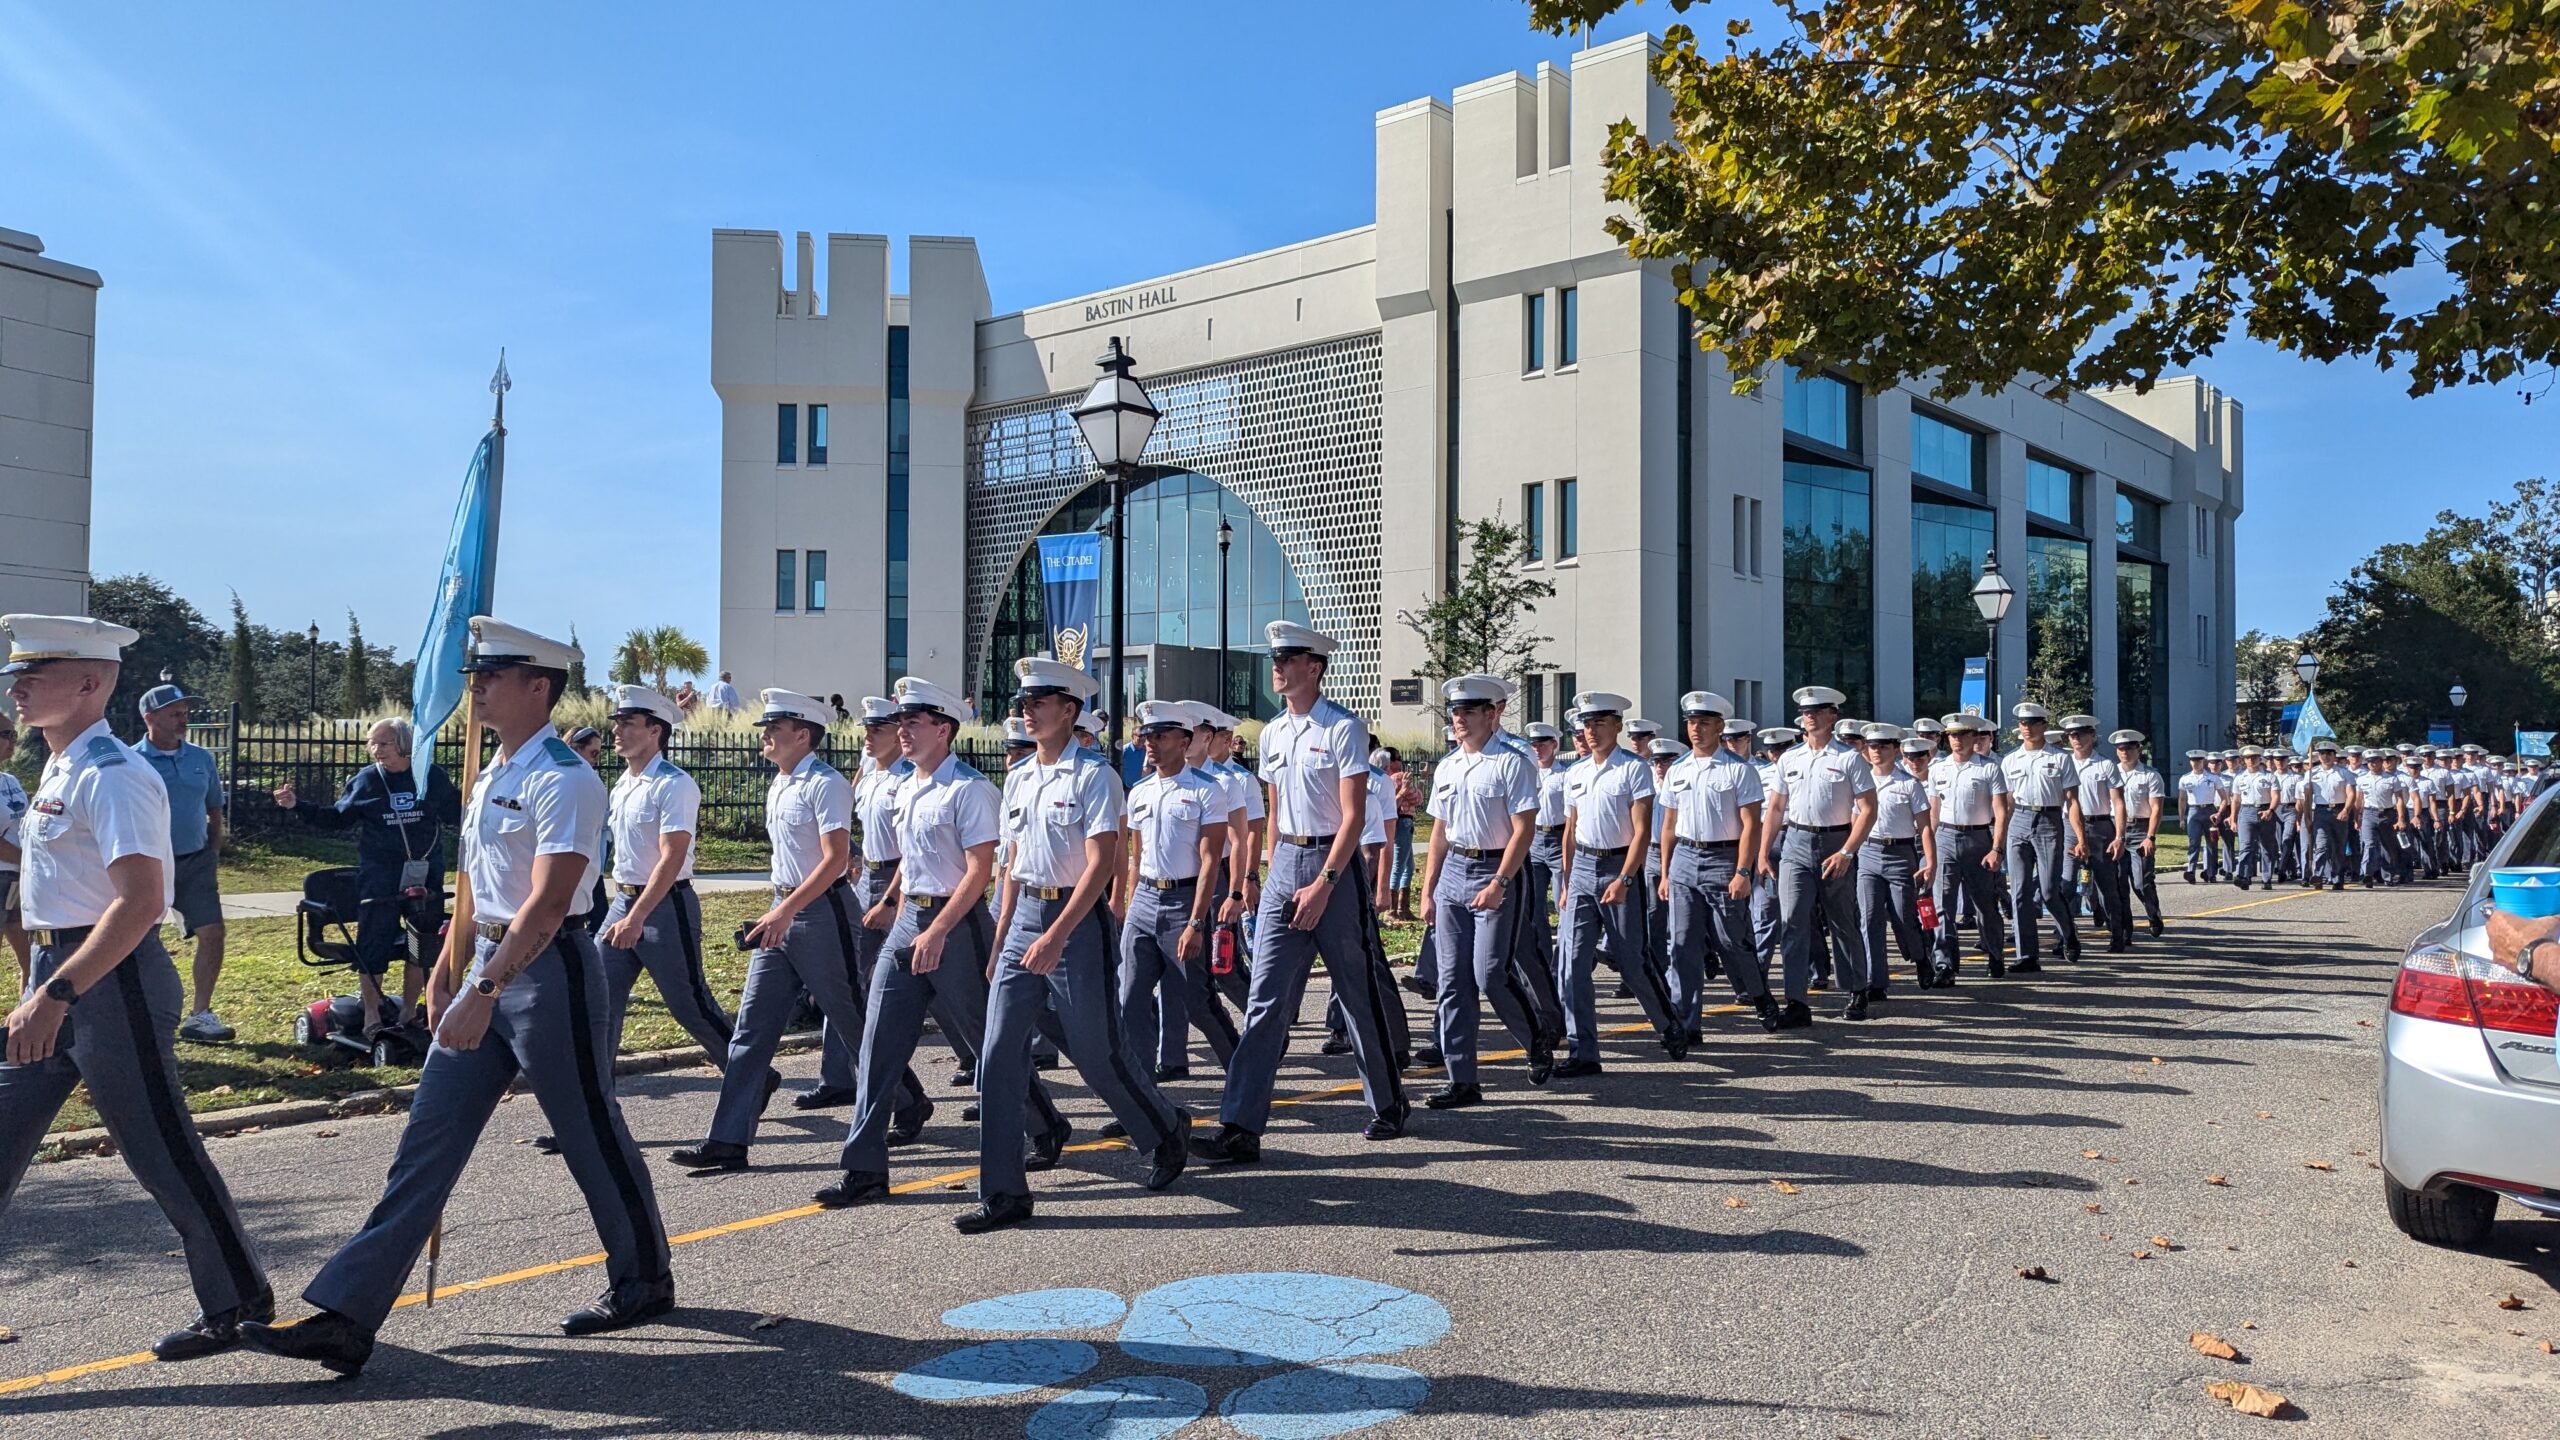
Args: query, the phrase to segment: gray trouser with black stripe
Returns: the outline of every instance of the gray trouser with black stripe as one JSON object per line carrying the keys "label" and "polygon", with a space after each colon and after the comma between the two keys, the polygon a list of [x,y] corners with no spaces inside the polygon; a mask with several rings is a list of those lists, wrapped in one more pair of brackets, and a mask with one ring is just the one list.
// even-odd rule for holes
{"label": "gray trouser with black stripe", "polygon": [[[2133,924],[2129,901],[2128,855],[2109,853],[2117,838],[2117,828],[2112,813],[2104,816],[2084,816],[2085,862],[2093,889],[2092,900],[2093,919],[2115,940],[2130,941]],[[2270,857],[2271,872],[2277,861]]]}
{"label": "gray trouser with black stripe", "polygon": [[1564,1017],[1557,985],[1555,909],[1561,859],[1561,829],[1560,825],[1552,832],[1535,832],[1520,881],[1525,907],[1514,954],[1513,980],[1533,1014],[1542,1035],[1552,1044],[1564,1034]]}
{"label": "gray trouser with black stripe", "polygon": [[[345,1315],[369,1332],[379,1327],[423,1248],[495,1107],[519,1075],[528,1083],[591,1214],[605,1253],[611,1292],[635,1300],[669,1278],[668,1247],[651,1184],[613,1091],[608,988],[591,936],[573,916],[499,996],[486,1033],[478,1047],[463,1052],[431,1045],[381,1198],[357,1235],[328,1262],[303,1292],[310,1303]],[[472,979],[495,951],[494,941],[478,939]],[[761,1083],[762,1063],[747,1068]]]}
{"label": "gray trouser with black stripe", "polygon": [[1738,863],[1739,841],[1696,843],[1682,840],[1675,849],[1670,867],[1669,932],[1673,1006],[1685,1028],[1699,1027],[1710,955],[1738,997],[1751,1002],[1768,995],[1766,958],[1757,951],[1747,900],[1732,898],[1729,888]]}
{"label": "gray trouser with black stripe", "polygon": [[2234,845],[2234,877],[2244,888],[2252,878],[2271,883],[2277,876],[2276,828],[2273,816],[2252,805],[2244,804],[2238,807]]}
{"label": "gray trouser with black stripe", "polygon": [[2060,806],[2034,809],[2021,806],[2014,811],[2008,835],[2005,860],[2010,873],[2011,894],[2018,932],[2018,951],[2021,962],[2037,961],[2041,928],[2035,919],[2038,905],[2051,914],[2058,930],[2064,955],[2076,955],[2081,949],[2070,882],[2071,869],[2067,851],[2067,823]]}
{"label": "gray trouser with black stripe", "polygon": [[1347,1031],[1367,1102],[1374,1113],[1400,1113],[1406,1103],[1400,1072],[1400,1052],[1387,1011],[1403,1014],[1393,982],[1374,960],[1364,880],[1356,863],[1333,887],[1317,923],[1309,930],[1291,927],[1297,892],[1315,881],[1326,864],[1330,839],[1322,845],[1275,844],[1256,917],[1248,1004],[1236,1054],[1228,1067],[1221,1109],[1221,1120],[1257,1134],[1265,1129],[1290,1026],[1314,964],[1320,957],[1348,1020]]}
{"label": "gray trouser with black stripe", "polygon": [[1627,878],[1621,900],[1611,905],[1602,899],[1609,885],[1620,878],[1625,850],[1576,850],[1559,929],[1558,987],[1563,1001],[1568,1058],[1574,1061],[1598,1060],[1599,1032],[1593,975],[1604,942],[1656,1031],[1669,1030],[1676,1022],[1665,977],[1650,966],[1644,932],[1647,901],[1638,890],[1641,878]]}
{"label": "gray trouser with black stripe", "polygon": [[1146,1071],[1146,1059],[1127,1054],[1118,1025],[1114,951],[1107,912],[1098,903],[1067,935],[1056,967],[1043,976],[1022,968],[1026,951],[1065,913],[1069,898],[1042,899],[1027,887],[1017,890],[1011,924],[1004,938],[991,984],[978,1078],[981,1096],[981,1152],[978,1194],[983,1198],[1029,1194],[1024,1162],[1026,1100],[1032,1083],[1031,1044],[1042,1014],[1054,1008],[1063,1051],[1142,1153],[1153,1151],[1173,1132],[1177,1117]]}
{"label": "gray trouser with black stripe", "polygon": [[[870,929],[862,920],[885,896],[892,880],[896,877],[899,861],[857,863],[854,872],[854,902],[851,908],[858,985],[867,996],[873,970],[885,942],[887,931]],[[820,1084],[823,1088],[850,1090],[856,1088],[856,1049],[861,1039],[860,1034],[842,1035],[829,1023],[822,1025]]]}
{"label": "gray trouser with black stripe", "polygon": [[1860,937],[1869,960],[1869,986],[1884,989],[1889,977],[1886,943],[1889,930],[1904,957],[1916,974],[1932,962],[1917,914],[1919,892],[1915,874],[1923,856],[1917,838],[1869,838],[1858,850],[1856,887],[1861,919]]}
{"label": "gray trouser with black stripe", "polygon": [[[860,985],[856,935],[859,929],[850,886],[838,882],[791,918],[780,947],[759,948],[752,956],[741,993],[737,1021],[708,1138],[715,1143],[751,1145],[767,1099],[766,1080],[773,1056],[804,992],[828,1023],[851,1035],[864,1031],[866,1000]],[[926,1101],[911,1071],[901,1075],[897,1107],[903,1113],[921,1107]]]}
{"label": "gray trouser with black stripe", "polygon": [[1982,864],[1992,850],[1992,827],[1988,824],[1964,827],[1941,823],[1936,832],[1937,871],[1934,884],[1935,904],[1938,914],[1935,951],[1937,972],[1942,977],[1955,975],[1959,965],[1958,916],[1969,908],[1973,914],[1989,965],[2005,965],[2003,923],[2000,905],[2000,875]]}
{"label": "gray trouser with black stripe", "polygon": [[1543,1041],[1531,1007],[1515,983],[1512,963],[1531,897],[1519,884],[1505,886],[1500,907],[1488,913],[1469,908],[1473,900],[1500,871],[1499,855],[1475,858],[1452,851],[1445,856],[1433,894],[1437,1025],[1446,1072],[1453,1085],[1478,1082],[1479,994],[1523,1048],[1536,1053]]}
{"label": "gray trouser with black stripe", "polygon": [[[186,1107],[171,1037],[184,1012],[181,980],[156,933],[144,937],[133,953],[71,1003],[46,1060],[0,1065],[0,1215],[5,1215],[11,1198],[61,1107],[83,1082],[121,1158],[178,1232],[200,1309],[213,1315],[267,1295],[269,1284],[227,1188],[208,1157]],[[32,958],[32,996],[78,948],[74,943],[36,945]]]}
{"label": "gray trouser with black stripe", "polygon": [[[734,1028],[729,1016],[709,989],[702,966],[700,906],[692,884],[680,881],[645,920],[638,945],[630,950],[598,945],[608,980],[612,1044],[618,1054],[631,994],[639,975],[645,971],[656,986],[673,1019],[701,1046],[714,1066],[725,1066]],[[624,920],[636,898],[617,889],[601,928],[608,929]]]}
{"label": "gray trouser with black stripe", "polygon": [[1804,1002],[1812,980],[1817,913],[1824,920],[1834,959],[1836,985],[1853,993],[1880,983],[1881,965],[1872,971],[1860,927],[1855,856],[1838,877],[1825,879],[1820,870],[1824,861],[1843,848],[1849,825],[1814,828],[1789,823],[1781,840],[1777,887],[1782,920],[1783,981],[1789,1002]]}
{"label": "gray trouser with black stripe", "polygon": [[1209,925],[1200,926],[1198,958],[1183,962],[1180,947],[1189,927],[1199,881],[1194,878],[1165,891],[1142,881],[1130,897],[1126,924],[1120,935],[1119,1012],[1124,1049],[1136,1064],[1187,1065],[1187,1028],[1197,1026],[1221,1065],[1231,1063],[1238,1037],[1233,1019],[1207,980],[1213,934]]}

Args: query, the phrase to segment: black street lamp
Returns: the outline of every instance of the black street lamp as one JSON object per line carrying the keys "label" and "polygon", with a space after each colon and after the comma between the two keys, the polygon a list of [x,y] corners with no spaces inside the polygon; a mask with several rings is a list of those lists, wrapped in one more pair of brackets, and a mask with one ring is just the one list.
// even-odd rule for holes
{"label": "black street lamp", "polygon": [[2454,743],[2458,743],[2458,722],[2459,712],[2466,702],[2469,691],[2457,681],[2449,690],[2448,699],[2455,712],[2455,723],[2448,728],[2455,731]]}
{"label": "black street lamp", "polygon": [[1986,551],[1980,577],[1970,591],[1971,598],[1985,623],[1987,632],[1986,657],[1985,717],[1998,726],[1998,628],[2016,596],[2012,585],[2000,572],[1994,552]]}
{"label": "black street lamp", "polygon": [[317,648],[320,641],[320,634],[315,620],[309,626],[306,634],[309,681],[309,710],[313,715],[317,715]]}
{"label": "black street lamp", "polygon": [[1229,641],[1229,553],[1234,529],[1222,513],[1217,532],[1219,560],[1218,577],[1219,604],[1218,609],[1218,679],[1219,707],[1223,710],[1230,697],[1228,663]]}
{"label": "black street lamp", "polygon": [[1112,632],[1108,739],[1116,766],[1124,721],[1126,633],[1127,547],[1126,503],[1139,460],[1161,414],[1143,387],[1130,373],[1135,364],[1118,337],[1112,336],[1107,351],[1096,363],[1103,373],[1072,414],[1095,463],[1110,477],[1113,557]]}
{"label": "black street lamp", "polygon": [[[2320,668],[2320,661],[2314,652],[2304,651],[2298,655],[2295,668],[2305,690],[2305,707],[2309,708],[2316,703],[2316,678]],[[2282,743],[2299,750],[2295,745],[2295,735],[2300,732],[2301,722],[2297,719],[2295,733],[2279,737]]]}

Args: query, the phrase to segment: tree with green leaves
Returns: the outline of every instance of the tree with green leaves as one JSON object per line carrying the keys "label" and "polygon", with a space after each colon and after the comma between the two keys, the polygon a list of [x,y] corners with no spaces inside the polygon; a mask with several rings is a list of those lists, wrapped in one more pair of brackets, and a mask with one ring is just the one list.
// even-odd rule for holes
{"label": "tree with green leaves", "polygon": [[130,730],[135,724],[139,697],[165,674],[194,694],[212,684],[224,659],[224,637],[198,609],[151,575],[136,573],[101,578],[90,585],[90,614],[134,629],[139,638],[123,651],[123,661],[108,712],[112,723]]}
{"label": "tree with green leaves", "polygon": [[231,608],[234,621],[228,649],[229,679],[229,699],[238,705],[243,721],[258,719],[261,713],[257,682],[258,658],[254,635],[244,604],[235,589],[231,594]]}
{"label": "tree with green leaves", "polygon": [[348,613],[349,629],[340,676],[340,713],[347,716],[361,716],[370,712],[378,701],[371,669],[371,655],[365,643],[356,614],[350,609]]}
{"label": "tree with green leaves", "polygon": [[577,656],[568,668],[566,685],[568,693],[574,696],[584,697],[588,691],[585,662],[575,626],[573,624],[570,631],[570,645]]}
{"label": "tree with green leaves", "polygon": [[[2549,372],[2560,351],[2560,260],[2549,199],[2560,154],[2560,31],[2548,0],[1759,0],[1781,24],[1764,42],[1748,17],[1728,20],[1720,47],[1672,25],[1654,71],[1669,100],[1668,130],[1650,138],[1622,119],[1610,132],[1604,189],[1626,212],[1606,223],[1634,258],[1666,261],[1703,347],[1724,353],[1745,388],[1781,361],[1832,363],[1871,387],[1922,377],[1955,394],[2027,379],[2064,388],[2151,384],[2241,333],[2318,361],[2357,356],[2406,373],[2412,393]],[[1555,34],[1619,12],[1629,0],[1528,0],[1532,24]],[[1669,0],[1682,13],[1710,0]]]}
{"label": "tree with green leaves", "polygon": [[2417,542],[2384,544],[2359,564],[2328,600],[2326,616],[2305,640],[2320,658],[2319,695],[2323,712],[2342,738],[2366,744],[2423,738],[2430,723],[2455,719],[2447,698],[2457,682],[2470,693],[2457,721],[2464,737],[2503,737],[2517,728],[2549,728],[2560,719],[2560,687],[2554,686],[2555,647],[2548,630],[2539,624],[2507,558],[2476,542],[2469,526],[2439,524]]}
{"label": "tree with green leaves", "polygon": [[627,634],[621,648],[630,659],[635,678],[645,677],[650,687],[664,693],[670,673],[698,676],[708,670],[710,662],[707,650],[678,627],[666,625],[648,628],[636,628]]}
{"label": "tree with green leaves", "polygon": [[[2238,692],[2235,720],[2235,738],[2239,743],[2280,744],[2289,738],[2282,727],[2282,709],[2295,677],[2294,666],[2303,648],[2299,641],[2252,628],[2235,641],[2235,682]],[[2329,716],[2333,727],[2337,717]]]}
{"label": "tree with green leaves", "polygon": [[2560,487],[2537,475],[2515,482],[2513,497],[2492,503],[2485,517],[2467,517],[2450,510],[2439,512],[2437,525],[2452,528],[2461,544],[2489,552],[2510,566],[2547,625],[2551,622],[2555,598],[2560,598]]}
{"label": "tree with green leaves", "polygon": [[1535,632],[1530,623],[1538,601],[1554,596],[1555,586],[1521,568],[1526,557],[1524,528],[1504,520],[1498,509],[1492,517],[1458,523],[1463,565],[1455,584],[1417,610],[1398,610],[1396,618],[1419,638],[1425,657],[1415,672],[1432,686],[1426,702],[1438,711],[1438,682],[1471,672],[1497,674],[1523,685],[1531,676],[1554,668],[1537,654],[1553,637]]}

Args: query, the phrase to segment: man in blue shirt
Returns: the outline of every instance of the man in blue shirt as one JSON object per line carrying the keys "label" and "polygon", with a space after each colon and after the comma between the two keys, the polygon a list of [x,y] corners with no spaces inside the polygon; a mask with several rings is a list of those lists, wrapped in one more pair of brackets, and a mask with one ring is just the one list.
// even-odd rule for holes
{"label": "man in blue shirt", "polygon": [[194,938],[193,1006],[177,1032],[180,1038],[202,1042],[229,1041],[235,1033],[211,1008],[224,956],[224,930],[216,869],[227,795],[212,753],[183,739],[192,699],[174,684],[161,684],[144,693],[139,706],[147,736],[137,751],[161,777],[169,797],[171,843],[175,853],[173,906],[180,917],[182,938]]}

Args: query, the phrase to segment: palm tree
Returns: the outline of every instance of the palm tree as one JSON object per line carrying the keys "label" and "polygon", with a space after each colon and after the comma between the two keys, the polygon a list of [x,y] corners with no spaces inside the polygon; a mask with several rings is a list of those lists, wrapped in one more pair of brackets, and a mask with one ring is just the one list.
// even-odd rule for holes
{"label": "palm tree", "polygon": [[670,673],[698,676],[710,669],[708,650],[677,627],[669,625],[634,629],[626,635],[619,652],[631,671],[646,678],[651,688],[665,692]]}

